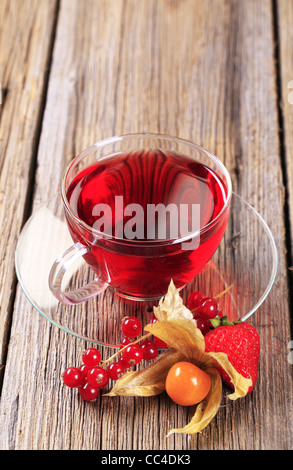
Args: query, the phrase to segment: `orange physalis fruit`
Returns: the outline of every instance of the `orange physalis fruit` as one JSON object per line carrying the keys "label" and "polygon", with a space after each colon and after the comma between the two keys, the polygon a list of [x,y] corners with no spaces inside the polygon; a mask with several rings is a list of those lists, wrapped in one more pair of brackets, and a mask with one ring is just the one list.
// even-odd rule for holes
{"label": "orange physalis fruit", "polygon": [[167,393],[172,400],[179,405],[186,406],[191,406],[200,403],[207,395],[211,387],[211,380],[208,374],[192,363],[186,361],[182,361],[173,365],[170,369],[167,376],[165,385]]}

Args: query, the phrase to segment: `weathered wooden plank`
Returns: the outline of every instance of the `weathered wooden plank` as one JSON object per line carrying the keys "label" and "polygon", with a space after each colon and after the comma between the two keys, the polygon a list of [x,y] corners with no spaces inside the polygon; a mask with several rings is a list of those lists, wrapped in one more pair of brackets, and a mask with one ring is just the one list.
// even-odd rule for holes
{"label": "weathered wooden plank", "polygon": [[[293,228],[292,224],[293,218],[293,135],[292,131],[293,127],[293,49],[292,51],[293,37],[292,25],[293,17],[293,1],[278,0],[276,3],[276,21],[278,37],[277,49],[279,56],[280,84],[280,97],[281,127],[281,135],[284,145],[282,149],[283,153],[282,157],[284,166],[284,173],[286,182],[288,211],[287,215],[288,231],[288,237],[292,237],[288,242],[289,259],[292,265],[293,253]],[[292,286],[292,270],[289,274],[291,279]]]}
{"label": "weathered wooden plank", "polygon": [[56,12],[56,2],[15,0],[9,1],[3,0],[0,5],[0,20],[1,24],[0,39],[0,79],[2,93],[0,111],[0,167],[1,171],[0,182],[0,220],[1,228],[0,251],[1,262],[0,273],[0,363],[4,363],[11,316],[11,304],[13,300],[15,288],[14,255],[16,240],[21,228],[27,209],[26,205],[30,192],[30,181],[34,167],[36,146],[40,129],[40,120],[43,107],[43,97],[47,79],[51,42]]}
{"label": "weathered wooden plank", "polygon": [[[39,148],[34,203],[34,211],[58,191],[61,175],[67,162],[82,149],[98,139],[119,133],[149,131],[175,134],[198,142],[223,159],[231,173],[235,189],[258,209],[273,229],[280,256],[280,266],[276,284],[268,299],[253,319],[261,333],[262,347],[259,382],[253,394],[233,404],[225,398],[216,419],[198,436],[177,435],[165,438],[170,427],[184,425],[190,417],[190,411],[173,405],[165,395],[153,399],[101,398],[94,404],[81,403],[75,392],[64,388],[58,378],[67,366],[79,363],[84,342],[68,336],[49,324],[30,307],[19,289],[16,297],[2,398],[1,445],[6,448],[26,449],[263,449],[292,447],[292,426],[288,419],[292,397],[292,383],[287,362],[288,318],[286,271],[284,252],[283,189],[279,153],[276,83],[271,1],[173,0],[82,1],[62,0],[60,6],[59,17],[45,111]],[[101,298],[100,307],[114,312],[110,297]],[[20,348],[24,359],[20,366],[18,360]],[[269,387],[273,381],[277,384],[274,390]],[[107,349],[102,349],[103,355],[111,354]]]}

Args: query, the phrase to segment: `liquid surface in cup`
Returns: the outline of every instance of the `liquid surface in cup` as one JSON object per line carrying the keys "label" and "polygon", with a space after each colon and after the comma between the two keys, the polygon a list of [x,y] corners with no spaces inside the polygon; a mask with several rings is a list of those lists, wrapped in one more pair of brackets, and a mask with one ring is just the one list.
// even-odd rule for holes
{"label": "liquid surface in cup", "polygon": [[[181,288],[198,273],[214,253],[223,235],[227,221],[227,216],[220,217],[218,222],[210,229],[205,229],[194,249],[183,249],[176,239],[192,233],[194,212],[192,212],[192,205],[199,207],[200,227],[205,227],[221,213],[227,197],[227,189],[221,178],[207,166],[186,156],[169,151],[154,150],[148,151],[138,150],[105,158],[81,171],[72,181],[66,193],[72,212],[89,226],[98,229],[109,237],[98,237],[94,240],[92,234],[83,230],[70,218],[69,227],[74,241],[85,241],[91,245],[91,252],[84,256],[86,260],[101,278],[108,282],[121,293],[146,298],[164,294],[172,278],[177,288]],[[151,210],[159,205],[164,208],[177,207],[180,215],[180,207],[188,206],[188,224],[181,227],[179,218],[175,219],[173,211],[163,213],[164,218],[159,220]],[[174,231],[174,222],[177,229],[178,237],[172,238]],[[170,237],[174,242],[167,242]],[[165,221],[165,228],[161,223]]]}

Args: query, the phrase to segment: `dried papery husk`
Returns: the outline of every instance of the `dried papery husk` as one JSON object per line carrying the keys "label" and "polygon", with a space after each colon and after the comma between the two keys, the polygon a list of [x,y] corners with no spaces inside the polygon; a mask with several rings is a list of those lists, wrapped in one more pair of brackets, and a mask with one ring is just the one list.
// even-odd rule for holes
{"label": "dried papery husk", "polygon": [[220,406],[222,394],[222,381],[218,369],[222,367],[229,376],[234,387],[234,393],[227,396],[233,400],[245,396],[251,384],[251,379],[247,379],[240,375],[230,363],[226,354],[222,353],[205,352],[205,339],[201,332],[198,328],[192,314],[188,308],[184,306],[183,301],[172,280],[166,295],[160,301],[158,307],[154,307],[154,313],[158,322],[146,325],[145,330],[162,340],[168,345],[168,349],[160,354],[154,362],[144,369],[125,373],[123,377],[118,380],[107,396],[153,396],[162,393],[165,389],[165,383],[166,377],[171,367],[182,360],[191,362],[208,373],[211,379],[211,388],[206,398],[196,406],[195,414],[189,423],[181,429],[172,429],[168,435],[175,432],[193,434],[199,432],[207,426],[216,414]]}
{"label": "dried papery husk", "polygon": [[176,428],[169,431],[167,437],[174,433],[181,433],[194,434],[199,432],[203,430],[211,421],[217,413],[219,408],[222,396],[222,381],[220,375],[215,369],[211,368],[206,370],[209,375],[211,379],[211,387],[209,392],[205,399],[197,405],[195,413],[189,423],[185,427],[181,428]]}
{"label": "dried papery husk", "polygon": [[225,370],[225,371],[229,376],[234,388],[234,393],[226,395],[231,400],[235,400],[239,398],[244,397],[247,393],[252,384],[252,379],[243,377],[240,373],[239,374],[229,361],[227,354],[223,353],[209,352],[208,355],[215,360],[216,363],[214,365],[215,368],[220,367]]}
{"label": "dried papery husk", "polygon": [[108,396],[154,396],[162,393],[165,389],[165,381],[169,370],[173,365],[182,360],[184,356],[176,350],[168,349],[164,354],[160,355],[156,361],[141,371],[131,371],[124,374],[115,384],[109,393],[105,394]]}
{"label": "dried papery husk", "polygon": [[146,331],[152,334],[166,343],[169,347],[178,351],[187,359],[193,362],[200,364],[205,361],[204,357],[205,355],[203,347],[204,347],[204,339],[202,345],[201,337],[203,338],[201,331],[192,323],[185,319],[181,320],[173,319],[169,321],[159,321],[154,324],[150,324],[145,327]]}

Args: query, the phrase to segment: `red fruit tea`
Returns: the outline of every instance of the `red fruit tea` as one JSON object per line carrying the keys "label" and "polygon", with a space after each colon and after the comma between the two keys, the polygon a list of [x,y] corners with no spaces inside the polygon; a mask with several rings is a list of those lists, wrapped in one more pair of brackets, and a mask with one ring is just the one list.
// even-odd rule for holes
{"label": "red fruit tea", "polygon": [[[72,181],[66,193],[72,212],[90,227],[98,231],[95,235],[80,224],[67,220],[73,240],[88,244],[91,250],[83,257],[102,280],[108,283],[120,293],[143,298],[150,298],[166,294],[171,278],[178,290],[195,277],[211,257],[217,248],[225,230],[229,211],[224,211],[215,223],[210,224],[221,212],[227,200],[227,188],[220,177],[210,168],[191,158],[172,151],[152,150],[137,150],[105,157],[80,172]],[[197,238],[196,248],[186,248],[179,239],[188,235],[191,240],[194,217],[192,206],[200,206],[200,228],[206,227]],[[186,224],[184,230],[174,216],[175,212],[164,211],[165,228],[154,211],[149,211],[149,207],[178,208],[178,216],[182,206],[188,207]],[[178,227],[178,236],[173,238],[174,220]]]}

